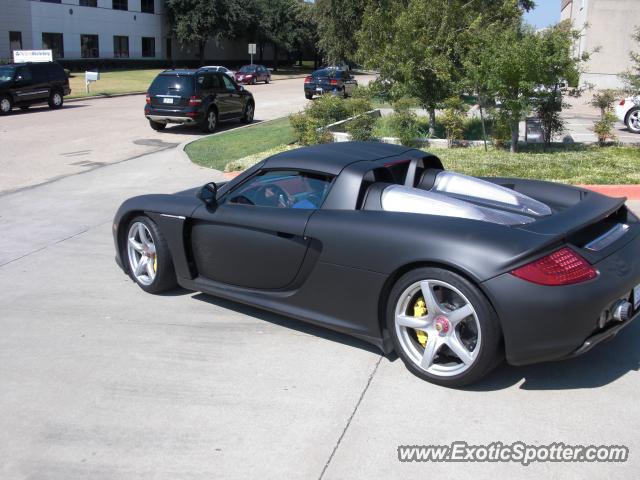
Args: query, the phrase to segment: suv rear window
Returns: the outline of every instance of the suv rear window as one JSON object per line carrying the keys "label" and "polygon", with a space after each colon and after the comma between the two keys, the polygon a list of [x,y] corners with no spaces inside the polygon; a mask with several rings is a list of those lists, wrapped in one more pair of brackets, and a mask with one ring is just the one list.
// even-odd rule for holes
{"label": "suv rear window", "polygon": [[193,91],[194,83],[194,75],[158,75],[152,83],[149,89],[149,93],[154,94],[173,94],[183,92],[189,93],[189,92]]}

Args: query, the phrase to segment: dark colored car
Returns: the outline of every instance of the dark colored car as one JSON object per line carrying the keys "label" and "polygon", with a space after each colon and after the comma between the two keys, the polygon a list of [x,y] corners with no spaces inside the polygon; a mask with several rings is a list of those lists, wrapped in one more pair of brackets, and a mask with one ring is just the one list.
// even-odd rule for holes
{"label": "dark colored car", "polygon": [[227,183],[214,184],[171,195],[145,195],[126,200],[115,216],[113,227],[117,262],[145,292],[159,293],[177,285],[263,308],[352,335],[378,346],[384,352],[396,351],[412,373],[428,381],[454,387],[479,380],[505,356],[509,364],[520,365],[575,356],[616,335],[640,314],[640,221],[625,205],[625,198],[612,198],[577,187],[540,181],[509,178],[479,179],[444,170],[438,157],[418,150],[385,144],[352,142],[320,145],[284,152],[264,160]]}
{"label": "dark colored car", "polygon": [[14,107],[19,107],[24,110],[35,104],[48,103],[50,108],[55,109],[63,106],[64,96],[71,93],[68,78],[62,66],[54,62],[43,62],[39,63],[31,63],[0,65],[0,115],[9,114]]}
{"label": "dark colored car", "polygon": [[226,74],[206,69],[196,70],[168,70],[161,73],[155,78],[148,90],[146,98],[145,115],[154,130],[163,130],[169,123],[198,125],[206,132],[213,132],[220,121],[239,120],[248,124],[254,120],[255,104],[252,94],[236,83]]}
{"label": "dark colored car", "polygon": [[325,68],[320,70],[314,71],[311,75],[306,77],[304,83],[304,91],[306,99],[312,99],[314,95],[321,95],[327,93],[331,93],[336,95],[340,95],[346,98],[351,95],[355,87],[357,87],[357,82],[351,74],[345,70],[334,68]]}
{"label": "dark colored car", "polygon": [[266,84],[270,83],[271,79],[271,73],[267,68],[261,65],[244,65],[235,74],[235,79],[238,83],[251,84],[255,85],[258,82],[263,82]]}

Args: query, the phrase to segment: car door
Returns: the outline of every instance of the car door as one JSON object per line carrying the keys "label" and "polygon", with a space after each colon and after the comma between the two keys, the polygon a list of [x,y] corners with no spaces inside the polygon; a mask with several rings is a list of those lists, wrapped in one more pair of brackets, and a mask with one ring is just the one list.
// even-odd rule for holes
{"label": "car door", "polygon": [[191,230],[191,251],[199,276],[209,280],[246,288],[269,290],[284,289],[294,281],[303,263],[310,241],[304,234],[308,220],[324,199],[331,184],[331,178],[288,170],[261,171],[225,195],[214,208],[200,207],[194,212]]}
{"label": "car door", "polygon": [[223,82],[227,96],[229,108],[229,114],[228,118],[239,118],[242,116],[244,108],[244,102],[238,85],[226,75],[222,74],[218,74]]}
{"label": "car door", "polygon": [[38,98],[38,90],[34,85],[32,73],[28,66],[21,66],[16,69],[14,80],[14,91],[13,89],[14,101],[17,103],[27,103],[36,102]]}

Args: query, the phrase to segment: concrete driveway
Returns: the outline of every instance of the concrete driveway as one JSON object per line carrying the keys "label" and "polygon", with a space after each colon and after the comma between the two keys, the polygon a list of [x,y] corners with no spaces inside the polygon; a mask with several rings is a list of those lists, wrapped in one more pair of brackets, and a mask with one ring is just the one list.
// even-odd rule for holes
{"label": "concrete driveway", "polygon": [[[428,384],[410,375],[398,359],[384,357],[365,343],[286,318],[197,293],[178,291],[166,296],[148,296],[119,271],[114,262],[110,223],[117,207],[126,197],[147,192],[171,192],[220,178],[217,173],[180,160],[168,149],[68,175],[38,186],[0,194],[0,447],[0,479],[17,479],[281,479],[474,478],[633,478],[637,475],[640,421],[637,409],[640,324],[630,325],[621,336],[578,359],[523,368],[501,367],[482,383],[465,390],[450,390]],[[461,439],[471,444],[521,441],[534,444],[622,444],[631,448],[630,461],[620,464],[548,463],[529,465],[486,463],[399,463],[396,450],[399,444],[445,444]]]}

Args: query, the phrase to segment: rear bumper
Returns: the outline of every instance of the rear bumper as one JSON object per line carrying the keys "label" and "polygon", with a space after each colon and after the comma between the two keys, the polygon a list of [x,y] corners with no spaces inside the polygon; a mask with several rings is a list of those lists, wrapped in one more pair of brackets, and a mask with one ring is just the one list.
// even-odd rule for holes
{"label": "rear bumper", "polygon": [[146,115],[146,118],[153,121],[161,123],[166,123],[189,124],[194,124],[198,122],[196,119],[188,117],[177,116],[159,115]]}
{"label": "rear bumper", "polygon": [[337,87],[328,87],[316,86],[312,84],[311,85],[305,84],[304,86],[304,90],[306,94],[321,95],[329,93],[338,95],[340,92]]}
{"label": "rear bumper", "polygon": [[504,336],[507,362],[514,365],[522,365],[558,359],[580,355],[613,336],[639,315],[640,309],[633,311],[629,321],[622,323],[610,320],[603,329],[599,327],[600,316],[618,300],[624,297],[633,302],[631,291],[640,281],[640,235],[620,249],[594,265],[600,274],[596,279],[579,284],[557,287],[540,286],[520,279],[510,274],[504,274],[483,283],[484,289],[491,300],[499,316]]}
{"label": "rear bumper", "polygon": [[179,110],[160,109],[147,106],[145,109],[145,117],[150,120],[161,123],[193,124],[202,122],[204,114],[195,108],[186,108]]}
{"label": "rear bumper", "polygon": [[624,106],[621,106],[617,103],[615,107],[615,112],[616,116],[620,121],[624,123],[626,119],[626,114],[628,113],[631,104],[627,101]]}

